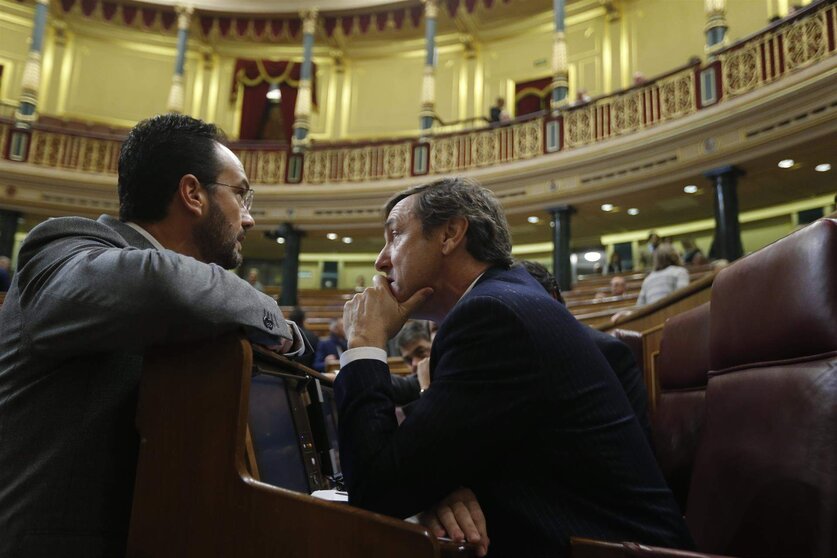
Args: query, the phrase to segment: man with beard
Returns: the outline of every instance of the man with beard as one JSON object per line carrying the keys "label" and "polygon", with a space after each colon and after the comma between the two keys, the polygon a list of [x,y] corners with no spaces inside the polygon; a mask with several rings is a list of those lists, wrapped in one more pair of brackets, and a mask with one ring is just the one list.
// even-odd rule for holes
{"label": "man with beard", "polygon": [[0,557],[39,556],[91,557],[124,555],[139,442],[134,423],[143,353],[152,346],[212,337],[231,331],[242,330],[252,341],[295,355],[303,346],[282,317],[276,302],[227,270],[240,264],[243,238],[255,222],[249,212],[254,195],[239,159],[223,144],[223,135],[215,126],[184,116],[171,114],[142,121],[131,131],[121,150],[119,165],[120,220],[105,215],[95,221],[77,217],[51,219],[32,229],[20,250],[18,269],[0,314],[0,493]]}

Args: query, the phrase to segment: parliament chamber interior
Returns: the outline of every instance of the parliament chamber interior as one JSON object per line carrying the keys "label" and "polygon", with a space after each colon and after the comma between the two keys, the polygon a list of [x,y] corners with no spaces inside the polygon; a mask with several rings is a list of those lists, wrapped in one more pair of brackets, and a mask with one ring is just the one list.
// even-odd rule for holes
{"label": "parliament chamber interior", "polygon": [[[119,215],[117,190],[120,150],[132,126],[157,114],[178,113],[218,124],[256,192],[249,212],[253,220],[236,274],[275,299],[286,318],[301,308],[307,328],[325,341],[348,300],[374,282],[376,257],[384,245],[382,207],[394,193],[447,176],[467,176],[492,191],[506,212],[515,259],[539,262],[554,275],[567,309],[580,323],[624,341],[637,363],[647,396],[652,452],[695,543],[691,551],[631,541],[572,537],[568,555],[579,557],[836,557],[837,545],[837,187],[837,1],[828,0],[507,0],[0,0],[0,264],[8,281],[18,272],[18,253],[30,230],[51,217]],[[318,371],[229,333],[216,339],[151,347],[144,356],[135,420],[140,444],[126,550],[128,556],[302,556],[386,557],[477,556],[474,545],[435,537],[425,525],[349,506],[341,482],[339,419],[332,366]],[[686,285],[648,301],[644,286],[658,245],[669,246],[685,260]],[[407,377],[412,371],[396,349],[387,356],[392,375]],[[5,363],[0,357],[0,402]]]}

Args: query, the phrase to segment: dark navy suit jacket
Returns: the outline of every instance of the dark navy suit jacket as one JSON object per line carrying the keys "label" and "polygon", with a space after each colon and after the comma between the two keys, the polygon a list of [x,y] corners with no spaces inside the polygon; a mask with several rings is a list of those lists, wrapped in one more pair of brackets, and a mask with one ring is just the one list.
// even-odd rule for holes
{"label": "dark navy suit jacket", "polygon": [[399,428],[396,422],[387,364],[367,358],[346,365],[334,384],[339,405],[341,461],[352,504],[398,517],[408,517],[427,508],[460,486],[472,488],[485,512],[491,545],[489,556],[567,556],[570,535],[685,548],[693,543],[618,379],[581,325],[523,269],[489,269],[443,320],[431,351],[431,385]]}

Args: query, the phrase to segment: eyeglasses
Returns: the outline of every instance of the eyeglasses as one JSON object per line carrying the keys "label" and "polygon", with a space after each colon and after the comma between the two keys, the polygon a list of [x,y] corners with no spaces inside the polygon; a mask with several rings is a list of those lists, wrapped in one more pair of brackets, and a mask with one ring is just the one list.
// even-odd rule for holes
{"label": "eyeglasses", "polygon": [[237,191],[236,196],[238,199],[240,207],[246,211],[249,212],[251,208],[255,192],[252,188],[236,186],[218,182],[211,182],[204,185],[218,185],[230,188]]}

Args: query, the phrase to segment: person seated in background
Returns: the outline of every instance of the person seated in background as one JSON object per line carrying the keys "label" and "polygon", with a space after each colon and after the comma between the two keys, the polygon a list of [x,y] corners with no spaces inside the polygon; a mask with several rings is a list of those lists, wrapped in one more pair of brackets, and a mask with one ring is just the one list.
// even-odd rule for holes
{"label": "person seated in background", "polygon": [[611,279],[610,284],[610,296],[621,296],[625,295],[626,291],[626,282],[624,276],[616,276]]}
{"label": "person seated in background", "polygon": [[0,557],[66,556],[109,557],[125,555],[140,440],[135,421],[140,378],[145,353],[161,345],[209,339],[225,333],[242,332],[252,341],[293,355],[302,345],[301,334],[294,335],[275,301],[227,270],[240,266],[244,236],[255,224],[249,210],[254,196],[241,162],[225,144],[223,133],[213,125],[183,115],[167,114],[142,121],[131,130],[121,148],[118,165],[119,220],[103,214],[97,221],[74,216],[48,219],[29,232],[19,252],[18,268],[0,314]]}
{"label": "person seated in background", "polygon": [[641,286],[640,292],[636,306],[642,306],[651,304],[688,285],[689,281],[689,273],[682,265],[679,255],[669,243],[659,245],[654,254],[654,270],[646,276]]}
{"label": "person seated in background", "polygon": [[681,241],[684,250],[683,263],[687,265],[703,265],[709,262],[702,252],[697,246],[693,239],[687,238]]}
{"label": "person seated in background", "polygon": [[264,288],[263,284],[259,280],[259,270],[256,268],[250,268],[248,273],[247,282],[256,289],[260,291],[260,292],[264,292]]}
{"label": "person seated in background", "polygon": [[489,119],[491,123],[498,123],[507,122],[511,119],[508,113],[505,109],[505,101],[503,97],[498,97],[495,102],[495,106],[491,107],[490,111],[490,115]]}
{"label": "person seated in background", "polygon": [[329,326],[329,337],[319,341],[315,354],[313,365],[314,369],[321,372],[326,372],[329,364],[338,364],[340,355],[347,349],[347,345],[342,318],[331,319]]}
{"label": "person seated in background", "polygon": [[[431,340],[429,326],[429,322],[421,320],[408,320],[396,337],[396,343],[403,359],[409,367],[411,372],[409,376],[392,375],[393,381],[393,399],[396,405],[404,406],[416,400],[429,385],[429,358],[431,350]],[[422,368],[422,375],[418,373]]]}
{"label": "person seated in background", "polygon": [[[588,336],[602,353],[619,380],[630,403],[636,417],[644,431],[649,444],[652,442],[650,424],[648,416],[648,398],[647,389],[640,369],[633,354],[628,346],[613,336],[585,325],[584,330]],[[553,275],[541,263],[525,260],[519,262],[538,282],[552,298],[565,305],[559,286]]]}
{"label": "person seated in background", "polygon": [[[385,206],[384,245],[375,266],[387,276],[374,276],[374,285],[345,303],[344,312],[349,349],[341,355],[341,372],[334,383],[340,418],[340,457],[351,504],[397,517],[409,517],[456,487],[472,489],[490,527],[490,552],[493,557],[568,556],[570,536],[687,548],[693,543],[622,387],[602,354],[572,315],[554,299],[522,268],[512,268],[511,237],[502,206],[491,191],[463,178],[444,178],[396,194]],[[431,383],[404,422],[397,426],[385,345],[409,317],[440,322],[431,350]]]}
{"label": "person seated in background", "polygon": [[11,282],[11,275],[10,271],[11,265],[11,261],[8,257],[4,256],[0,256],[0,292],[5,292],[9,289]]}
{"label": "person seated in background", "polygon": [[313,368],[314,359],[318,345],[320,341],[319,337],[314,332],[307,328],[305,322],[306,318],[306,314],[303,309],[298,306],[293,309],[288,318],[296,324],[310,346],[310,349],[303,355],[294,359],[298,362],[310,368]]}
{"label": "person seated in background", "polygon": [[611,297],[622,296],[626,294],[626,282],[624,276],[614,276],[610,282],[609,290],[603,291],[599,291],[596,293],[595,300]]}
{"label": "person seated in background", "polygon": [[653,256],[655,251],[661,242],[660,236],[655,232],[650,232],[647,238],[645,248],[641,251],[639,260],[641,268],[644,270],[651,268],[653,265]]}

